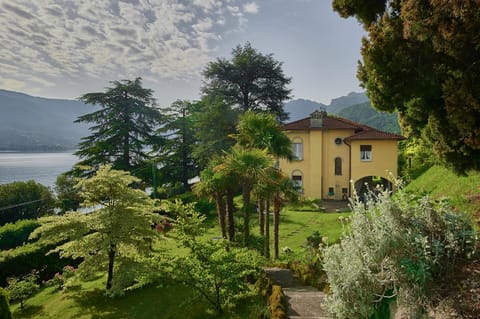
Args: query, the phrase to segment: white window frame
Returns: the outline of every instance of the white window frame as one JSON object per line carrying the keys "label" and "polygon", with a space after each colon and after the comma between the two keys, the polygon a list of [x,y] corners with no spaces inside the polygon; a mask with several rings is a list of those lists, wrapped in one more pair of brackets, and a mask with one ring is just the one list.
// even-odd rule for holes
{"label": "white window frame", "polygon": [[295,160],[303,160],[303,143],[300,141],[295,141],[291,143],[292,147],[292,151],[294,159]]}
{"label": "white window frame", "polygon": [[360,145],[360,161],[372,161],[372,146],[370,145]]}

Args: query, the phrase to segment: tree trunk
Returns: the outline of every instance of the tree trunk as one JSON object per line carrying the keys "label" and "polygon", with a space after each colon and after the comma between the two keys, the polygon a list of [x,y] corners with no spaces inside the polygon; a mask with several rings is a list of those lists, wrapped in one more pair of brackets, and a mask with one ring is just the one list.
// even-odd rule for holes
{"label": "tree trunk", "polygon": [[225,215],[226,217],[225,207],[225,203],[222,194],[219,192],[215,192],[215,199],[216,203],[217,215],[219,223],[219,225],[221,229],[222,238],[226,239],[227,237],[226,230]]}
{"label": "tree trunk", "polygon": [[110,249],[108,255],[109,260],[108,269],[108,273],[106,287],[107,290],[111,289],[112,285],[113,278],[114,262],[116,250],[115,251],[115,246],[114,244],[110,244]]}
{"label": "tree trunk", "polygon": [[279,255],[279,225],[280,201],[278,193],[277,192],[274,196],[273,209],[273,223],[274,228],[273,232],[274,236],[274,260],[278,259]]}
{"label": "tree trunk", "polygon": [[263,199],[260,199],[258,202],[258,209],[259,227],[259,232],[260,236],[264,236],[264,228],[265,230],[264,221],[264,213],[265,207],[264,203],[265,203]]}
{"label": "tree trunk", "polygon": [[270,257],[270,231],[269,218],[270,204],[269,200],[265,200],[265,226],[265,237],[264,254],[267,259],[271,258]]}
{"label": "tree trunk", "polygon": [[250,189],[251,189],[248,183],[245,183],[242,187],[243,210],[244,227],[243,232],[243,243],[246,247],[249,239],[249,222],[251,205],[250,204]]}
{"label": "tree trunk", "polygon": [[229,188],[226,191],[226,209],[228,228],[228,238],[231,242],[235,241],[235,237],[234,218],[234,209],[233,194],[233,190]]}

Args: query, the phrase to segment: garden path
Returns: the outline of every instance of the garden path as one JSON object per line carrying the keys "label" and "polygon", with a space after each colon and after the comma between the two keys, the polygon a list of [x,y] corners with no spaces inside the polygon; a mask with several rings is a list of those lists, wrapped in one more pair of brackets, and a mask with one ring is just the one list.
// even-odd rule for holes
{"label": "garden path", "polygon": [[266,271],[271,280],[282,287],[286,297],[288,305],[287,316],[292,319],[330,319],[322,308],[322,304],[325,297],[325,294],[313,287],[302,284],[298,279],[293,276],[293,272],[289,269],[273,268],[267,268]]}

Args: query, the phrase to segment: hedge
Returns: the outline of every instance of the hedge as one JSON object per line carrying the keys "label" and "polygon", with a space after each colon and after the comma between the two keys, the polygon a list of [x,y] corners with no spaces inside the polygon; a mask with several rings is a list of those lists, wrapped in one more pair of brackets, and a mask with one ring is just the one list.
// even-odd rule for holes
{"label": "hedge", "polygon": [[31,232],[35,229],[41,225],[37,220],[21,220],[14,223],[8,223],[0,227],[0,250],[6,250],[14,248],[21,246],[26,243]]}

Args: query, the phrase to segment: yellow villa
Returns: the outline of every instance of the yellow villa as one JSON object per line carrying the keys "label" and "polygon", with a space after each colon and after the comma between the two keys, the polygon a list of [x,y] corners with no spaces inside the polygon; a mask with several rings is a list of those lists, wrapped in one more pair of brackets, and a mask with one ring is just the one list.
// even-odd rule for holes
{"label": "yellow villa", "polygon": [[309,117],[283,125],[285,132],[291,140],[295,159],[291,161],[281,160],[279,165],[281,170],[288,175],[299,186],[306,197],[339,200],[346,199],[351,196],[352,192],[350,180],[354,181],[357,193],[362,193],[365,188],[365,184],[374,185],[379,183],[388,188],[392,188],[391,174],[397,175],[397,165],[398,141],[405,138],[400,135],[380,131],[365,125],[341,118],[330,116],[323,110],[317,110]]}

